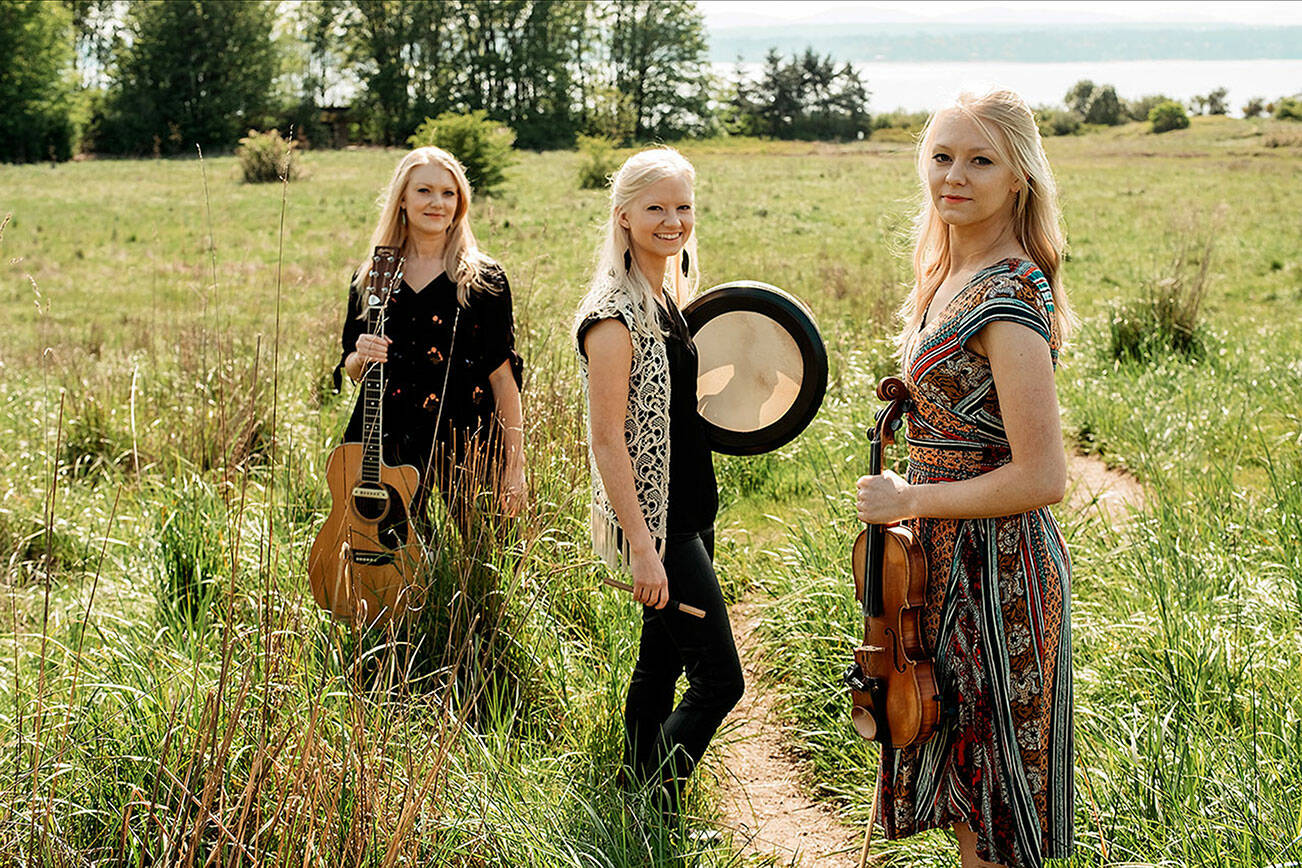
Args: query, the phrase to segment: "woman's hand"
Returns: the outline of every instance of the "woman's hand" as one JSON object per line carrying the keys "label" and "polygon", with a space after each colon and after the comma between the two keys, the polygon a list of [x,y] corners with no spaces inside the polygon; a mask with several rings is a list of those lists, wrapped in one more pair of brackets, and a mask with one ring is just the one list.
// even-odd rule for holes
{"label": "woman's hand", "polygon": [[388,348],[392,342],[389,337],[370,334],[363,334],[358,337],[356,344],[356,353],[360,361],[364,363],[384,363],[388,361]]}
{"label": "woman's hand", "polygon": [[885,468],[879,476],[863,476],[857,482],[857,514],[859,519],[868,524],[887,524],[913,517],[909,501],[913,488],[899,475]]}
{"label": "woman's hand", "polygon": [[667,604],[669,597],[667,578],[663,564],[656,550],[652,547],[646,550],[634,550],[631,554],[631,571],[633,579],[633,595],[636,600],[655,609],[662,609]]}
{"label": "woman's hand", "polygon": [[501,509],[506,516],[514,518],[523,512],[527,505],[528,497],[528,490],[523,465],[508,468],[504,475],[500,497]]}

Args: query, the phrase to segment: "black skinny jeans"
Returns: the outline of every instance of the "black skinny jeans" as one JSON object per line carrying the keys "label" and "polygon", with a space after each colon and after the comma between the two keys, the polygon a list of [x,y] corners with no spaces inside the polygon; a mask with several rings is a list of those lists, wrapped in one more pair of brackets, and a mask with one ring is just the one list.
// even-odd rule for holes
{"label": "black skinny jeans", "polygon": [[[712,565],[713,529],[702,532],[668,537],[664,561],[671,598],[707,611],[704,620],[675,610],[644,607],[639,653],[628,691],[625,714],[625,763],[641,781],[657,780],[667,784],[668,811],[676,810],[682,784],[694,769],[725,716],[741,698],[744,687],[743,674],[722,594]],[[685,672],[690,683],[677,707],[673,707],[677,679]]]}

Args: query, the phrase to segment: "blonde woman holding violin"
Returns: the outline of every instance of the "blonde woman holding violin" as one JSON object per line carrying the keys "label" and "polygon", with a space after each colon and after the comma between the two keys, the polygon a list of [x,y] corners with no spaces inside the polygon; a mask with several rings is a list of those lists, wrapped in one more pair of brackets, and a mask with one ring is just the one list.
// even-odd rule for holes
{"label": "blonde woman holding violin", "polygon": [[1073,744],[1069,561],[1064,541],[1048,506],[1063,498],[1066,472],[1054,378],[1058,351],[1072,323],[1060,271],[1064,242],[1054,180],[1031,111],[1015,93],[1000,90],[980,97],[965,95],[929,118],[916,157],[923,195],[916,223],[913,290],[904,307],[905,325],[899,343],[910,400],[906,413],[909,467],[907,480],[889,471],[858,480],[858,517],[868,523],[907,522],[929,559],[922,627],[945,707],[938,732],[922,746],[883,750],[878,820],[891,840],[935,827],[954,830],[964,865],[1030,868],[1070,856],[1073,845]]}

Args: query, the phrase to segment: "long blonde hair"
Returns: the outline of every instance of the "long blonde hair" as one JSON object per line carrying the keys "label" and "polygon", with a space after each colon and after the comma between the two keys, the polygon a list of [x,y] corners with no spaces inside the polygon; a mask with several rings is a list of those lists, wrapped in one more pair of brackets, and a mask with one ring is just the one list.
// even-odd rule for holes
{"label": "long blonde hair", "polygon": [[900,352],[906,352],[932,299],[951,270],[949,229],[934,207],[927,182],[930,155],[937,118],[947,111],[960,111],[972,120],[983,132],[998,155],[1015,175],[1027,181],[1016,195],[1012,216],[1014,236],[1044,275],[1051,287],[1058,335],[1065,341],[1076,321],[1062,284],[1060,267],[1066,242],[1055,182],[1033,114],[1021,96],[1009,90],[995,90],[978,97],[968,93],[960,94],[953,105],[934,112],[923,129],[915,156],[921,185],[921,199],[915,216],[913,261],[914,285],[900,312],[905,324],[899,339]]}
{"label": "long blonde hair", "polygon": [[[610,294],[624,293],[633,300],[638,321],[629,326],[645,333],[661,334],[652,289],[648,280],[635,265],[631,266],[632,244],[630,231],[619,224],[619,216],[640,193],[653,184],[670,177],[684,177],[694,186],[695,174],[693,166],[674,148],[663,146],[644,150],[628,158],[611,178],[609,214],[597,252],[595,269],[586,294],[579,306],[576,328],[590,310]],[[700,275],[696,236],[694,231],[685,243],[682,251],[666,266],[672,280],[671,295],[680,308],[695,294]],[[684,256],[688,265],[685,275],[683,267]]]}
{"label": "long blonde hair", "polygon": [[418,166],[432,164],[447,170],[453,177],[458,196],[454,214],[447,231],[443,255],[444,270],[456,282],[458,303],[463,307],[468,306],[471,290],[496,292],[500,289],[484,279],[487,268],[496,263],[480,250],[468,219],[471,196],[471,190],[464,168],[452,154],[438,147],[427,146],[415,149],[406,154],[397,166],[380,204],[380,215],[357,274],[359,282],[371,267],[371,253],[376,246],[393,246],[404,249],[408,238],[408,228],[403,218],[402,202],[411,172]]}

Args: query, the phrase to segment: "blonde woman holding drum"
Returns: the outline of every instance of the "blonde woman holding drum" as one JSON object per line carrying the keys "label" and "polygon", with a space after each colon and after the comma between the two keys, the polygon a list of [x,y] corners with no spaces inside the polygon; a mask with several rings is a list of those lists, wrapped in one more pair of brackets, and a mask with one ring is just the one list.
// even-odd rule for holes
{"label": "blonde woman holding drum", "polygon": [[[672,148],[653,148],[630,157],[612,178],[610,213],[593,278],[575,319],[575,337],[587,386],[593,486],[592,528],[595,547],[607,562],[631,572],[634,597],[643,604],[640,646],[626,701],[624,766],[638,781],[661,784],[661,809],[670,817],[677,811],[683,783],[698,763],[721,722],[743,694],[743,677],[725,605],[712,565],[714,520],[719,503],[710,447],[696,407],[697,354],[680,309],[698,281],[692,165]],[[671,599],[706,611],[701,619],[667,605]],[[674,706],[676,684],[685,673],[689,684],[680,702]]]}

